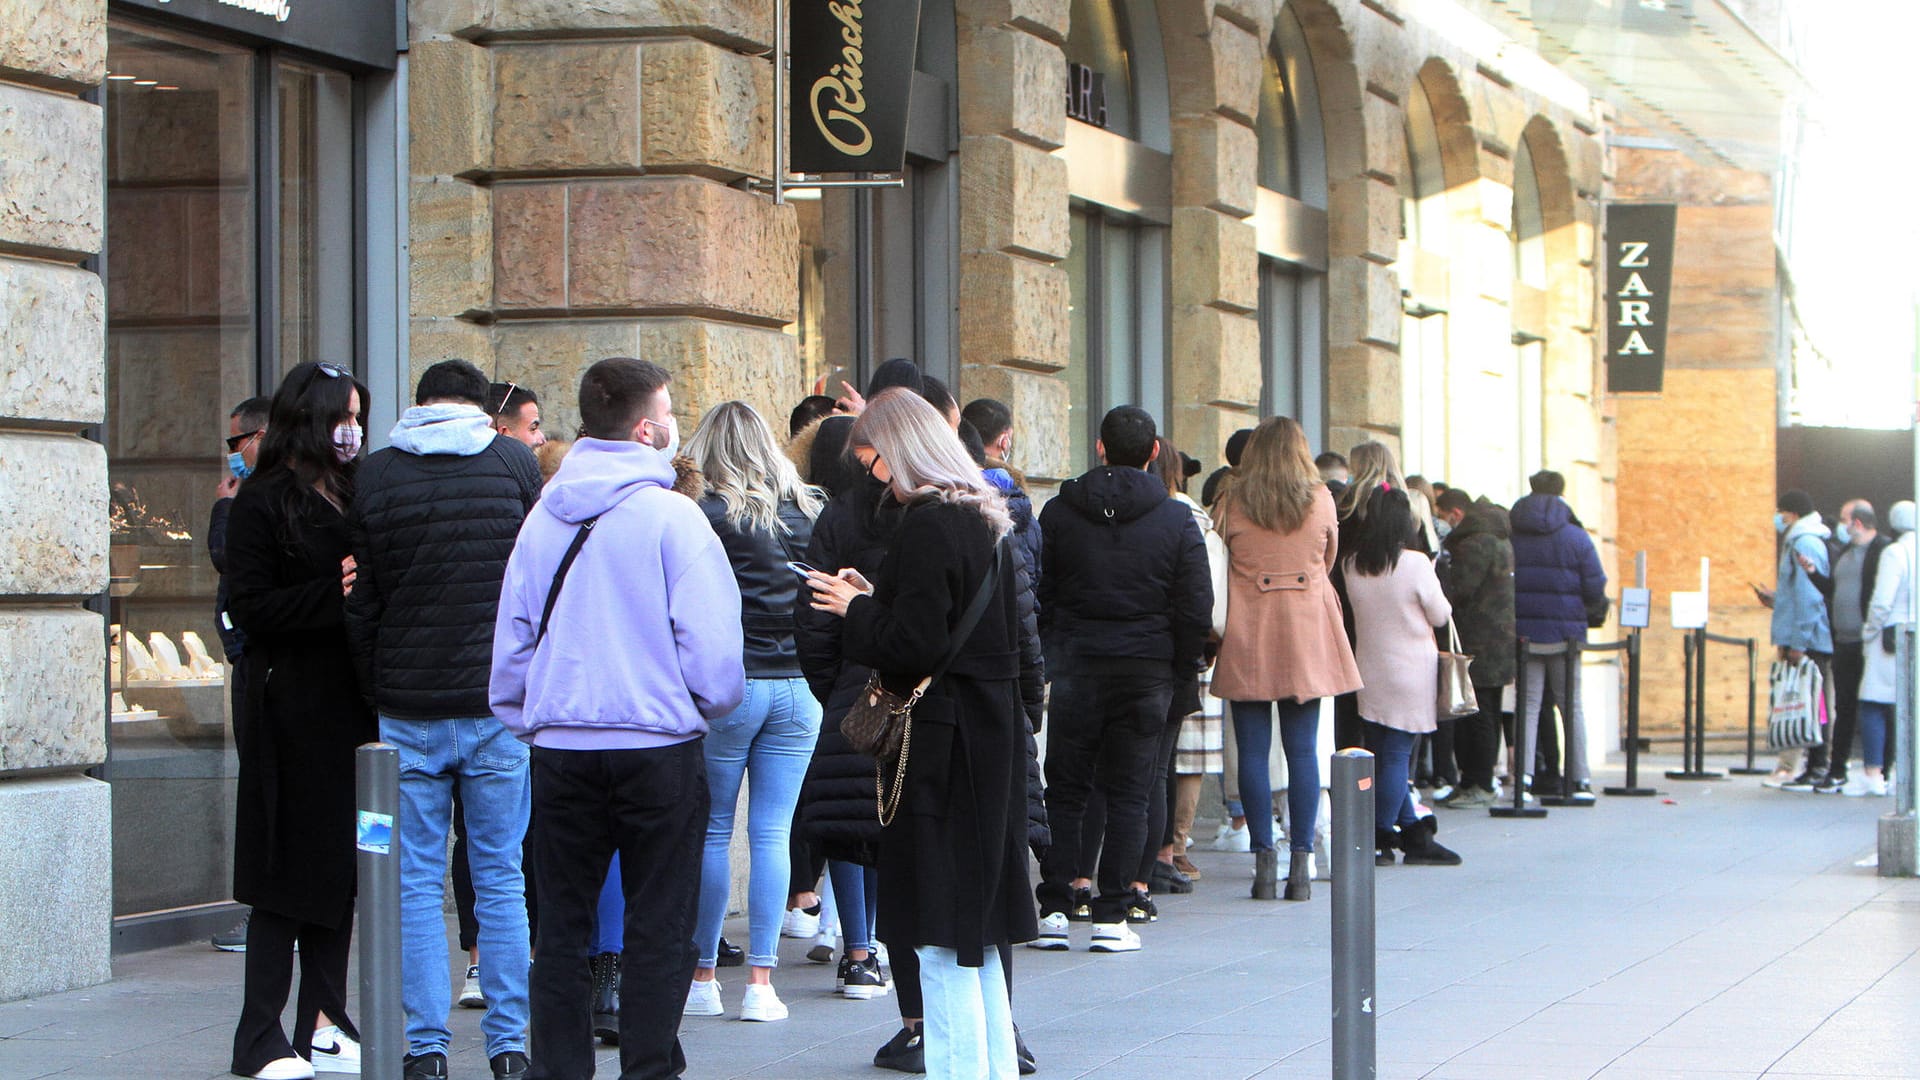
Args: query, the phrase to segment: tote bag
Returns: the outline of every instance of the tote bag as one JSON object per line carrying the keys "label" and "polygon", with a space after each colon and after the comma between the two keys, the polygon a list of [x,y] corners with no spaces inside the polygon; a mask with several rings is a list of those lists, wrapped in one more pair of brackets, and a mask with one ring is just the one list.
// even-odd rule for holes
{"label": "tote bag", "polygon": [[1822,675],[1818,666],[1811,658],[1803,658],[1798,664],[1784,660],[1775,661],[1770,668],[1770,718],[1768,734],[1768,748],[1778,751],[1816,746],[1823,744],[1824,699]]}
{"label": "tote bag", "polygon": [[1463,653],[1456,625],[1450,617],[1448,624],[1449,638],[1449,650],[1438,654],[1438,685],[1437,716],[1444,718],[1455,718],[1476,714],[1480,709],[1470,678],[1471,656]]}

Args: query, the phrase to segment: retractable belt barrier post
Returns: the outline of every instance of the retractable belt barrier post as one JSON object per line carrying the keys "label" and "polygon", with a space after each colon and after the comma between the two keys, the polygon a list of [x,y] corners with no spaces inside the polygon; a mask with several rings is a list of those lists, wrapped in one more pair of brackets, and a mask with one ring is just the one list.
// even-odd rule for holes
{"label": "retractable belt barrier post", "polygon": [[1534,749],[1533,726],[1523,714],[1526,710],[1527,662],[1532,654],[1532,643],[1523,638],[1517,641],[1518,660],[1515,683],[1514,729],[1510,745],[1513,755],[1509,771],[1512,805],[1489,806],[1489,815],[1498,818],[1544,818],[1548,812],[1543,806],[1528,806],[1525,801],[1525,776],[1531,767]]}
{"label": "retractable belt barrier post", "polygon": [[399,873],[400,841],[395,825],[398,796],[397,748],[378,742],[361,745],[356,753],[359,974],[363,1080],[401,1080],[403,1058],[407,1051],[401,996]]}
{"label": "retractable belt barrier post", "polygon": [[1644,797],[1658,794],[1656,789],[1639,786],[1638,761],[1641,741],[1639,731],[1641,680],[1641,629],[1632,629],[1627,639],[1607,648],[1623,647],[1627,655],[1626,753],[1626,780],[1624,786],[1610,786],[1603,789],[1604,794],[1611,796]]}
{"label": "retractable belt barrier post", "polygon": [[1333,754],[1330,779],[1332,844],[1337,851],[1333,858],[1332,937],[1333,1080],[1372,1080],[1376,1077],[1375,866],[1373,847],[1375,838],[1375,755],[1361,749],[1345,749]]}
{"label": "retractable belt barrier post", "polygon": [[1726,778],[1724,772],[1706,769],[1704,765],[1706,664],[1706,646],[1710,640],[1730,641],[1744,645],[1744,639],[1717,639],[1703,628],[1689,630],[1684,643],[1685,712],[1683,716],[1682,751],[1682,768],[1665,772],[1666,778],[1674,780],[1706,781]]}
{"label": "retractable belt barrier post", "polygon": [[1747,727],[1745,757],[1744,765],[1727,769],[1730,775],[1746,776],[1765,775],[1772,770],[1756,765],[1757,715],[1757,686],[1758,642],[1754,639],[1740,639],[1718,638],[1708,634],[1710,640],[1724,644],[1744,646],[1747,658]]}

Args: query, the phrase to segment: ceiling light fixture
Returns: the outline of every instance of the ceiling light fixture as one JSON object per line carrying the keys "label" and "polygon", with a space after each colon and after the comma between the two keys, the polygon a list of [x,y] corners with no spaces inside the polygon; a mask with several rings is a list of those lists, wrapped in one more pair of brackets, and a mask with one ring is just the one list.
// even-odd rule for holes
{"label": "ceiling light fixture", "polygon": [[158,85],[158,80],[154,79],[135,79],[134,85],[144,87]]}
{"label": "ceiling light fixture", "polygon": [[129,74],[110,74],[106,77],[111,81],[131,81],[136,80],[137,76]]}

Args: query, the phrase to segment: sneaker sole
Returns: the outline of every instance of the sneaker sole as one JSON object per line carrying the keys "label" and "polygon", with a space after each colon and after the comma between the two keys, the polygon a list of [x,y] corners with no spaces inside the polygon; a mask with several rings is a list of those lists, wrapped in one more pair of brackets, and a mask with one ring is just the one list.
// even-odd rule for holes
{"label": "sneaker sole", "polygon": [[1066,937],[1042,937],[1027,943],[1027,947],[1038,950],[1049,951],[1065,951],[1071,948],[1070,940]]}
{"label": "sneaker sole", "polygon": [[1097,941],[1089,945],[1089,951],[1104,953],[1124,953],[1138,951],[1142,948],[1141,943],[1132,943]]}
{"label": "sneaker sole", "polygon": [[[724,1006],[708,1009],[703,1007],[697,1008],[690,1005],[684,1011],[684,1016],[697,1017],[719,1017],[724,1015]],[[596,1035],[601,1034],[596,1030]]]}
{"label": "sneaker sole", "polygon": [[839,990],[840,995],[850,1000],[871,1000],[875,998],[885,996],[887,990],[883,987],[857,987],[843,987]]}
{"label": "sneaker sole", "polygon": [[473,1009],[482,1009],[486,1008],[486,1000],[482,997],[462,997],[458,1003],[462,1008]]}
{"label": "sneaker sole", "polygon": [[783,1012],[776,1014],[749,1014],[743,1011],[739,1018],[743,1022],[771,1023],[784,1021],[789,1019],[789,1013]]}
{"label": "sneaker sole", "polygon": [[244,953],[248,950],[245,944],[233,945],[214,943],[213,946],[216,950],[229,953]]}

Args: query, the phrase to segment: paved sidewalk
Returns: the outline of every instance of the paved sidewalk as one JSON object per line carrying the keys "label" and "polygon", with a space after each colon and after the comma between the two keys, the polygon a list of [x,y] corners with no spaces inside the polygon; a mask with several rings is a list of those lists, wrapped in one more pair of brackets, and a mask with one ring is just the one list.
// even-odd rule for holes
{"label": "paved sidewalk", "polygon": [[[1556,809],[1546,821],[1497,821],[1480,812],[1442,812],[1442,840],[1465,855],[1462,868],[1397,868],[1379,871],[1379,1056],[1381,1077],[1477,1080],[1835,1078],[1920,1077],[1920,882],[1883,880],[1854,863],[1874,850],[1876,818],[1891,801],[1767,792],[1745,778],[1708,784],[1662,783],[1670,799],[1602,799],[1595,810]],[[1086,953],[1083,927],[1070,954],[1018,950],[1015,1012],[1047,1078],[1318,1078],[1330,1074],[1329,887],[1318,882],[1311,903],[1247,901],[1248,856],[1195,852],[1206,875],[1193,896],[1165,898],[1142,953],[1106,957]],[[0,1007],[0,1078],[115,1080],[225,1077],[242,960],[197,946],[124,957],[110,985]],[[893,998],[856,1003],[832,997],[832,968],[806,963],[803,942],[788,941],[777,982],[794,1016],[782,1025],[691,1018],[684,1027],[690,1077],[879,1077],[870,1056],[897,1026]],[[476,1012],[456,1010],[454,1080],[486,1078]],[[723,970],[727,1008],[738,1010],[742,976]],[[600,1076],[618,1075],[612,1051],[603,1053]]]}

